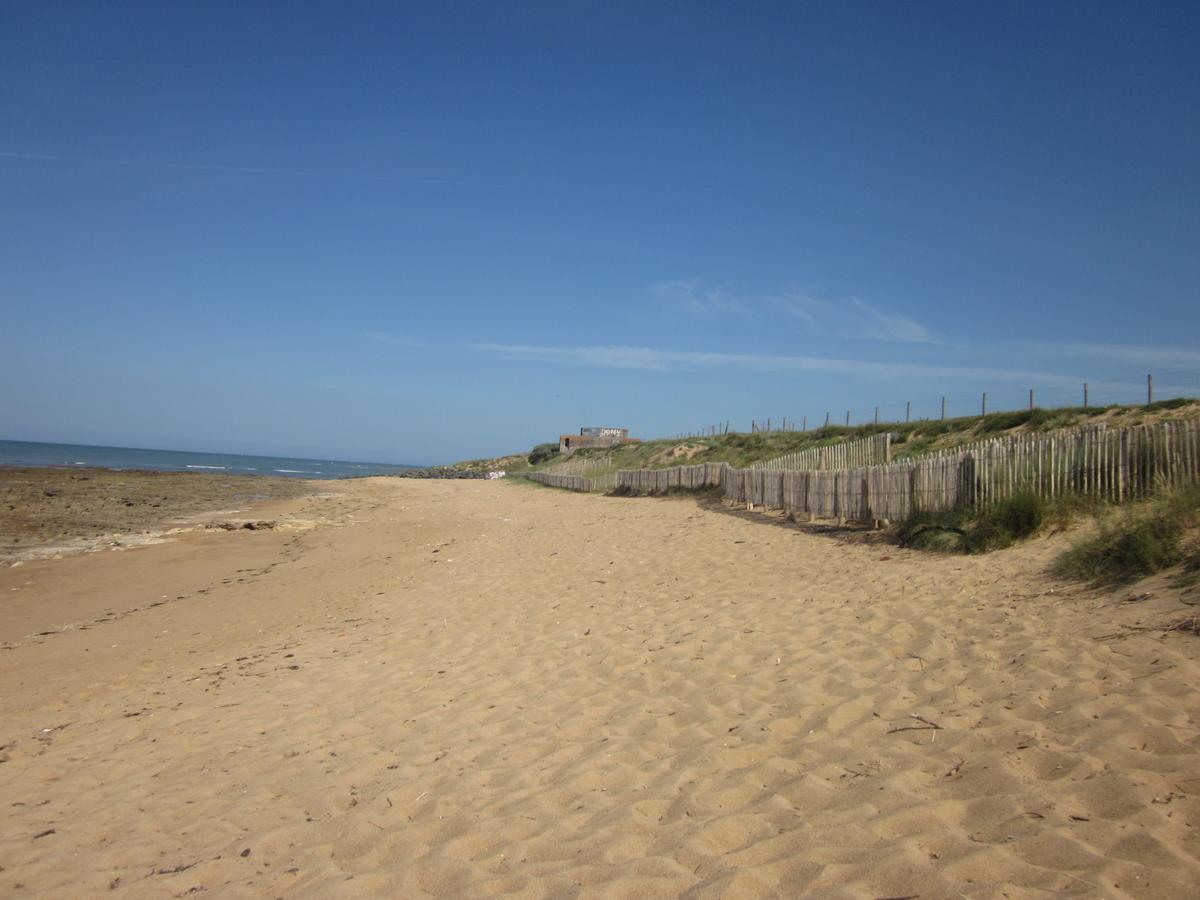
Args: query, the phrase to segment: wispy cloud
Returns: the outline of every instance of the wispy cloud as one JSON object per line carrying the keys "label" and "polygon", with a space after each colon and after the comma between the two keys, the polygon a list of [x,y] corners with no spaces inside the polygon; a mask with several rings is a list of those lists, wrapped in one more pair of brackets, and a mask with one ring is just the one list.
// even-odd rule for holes
{"label": "wispy cloud", "polygon": [[456,345],[462,349],[508,359],[590,367],[653,370],[660,371],[703,368],[720,368],[794,375],[817,373],[876,379],[920,378],[933,379],[968,379],[989,382],[1075,387],[1081,382],[1077,376],[1043,372],[973,367],[964,367],[808,356],[766,355],[673,350],[615,345],[611,346],[550,346],[484,343],[465,343]]}
{"label": "wispy cloud", "polygon": [[1025,346],[1040,353],[1080,358],[1102,359],[1116,362],[1139,365],[1152,369],[1200,369],[1200,351],[1191,349],[1167,348],[1133,345],[1122,345],[1083,343],[1028,342]]}
{"label": "wispy cloud", "polygon": [[353,172],[343,170],[329,171],[290,168],[216,164],[185,161],[151,160],[0,151],[0,158],[31,161],[71,163],[123,167],[167,169],[236,174],[249,174],[320,179],[344,179],[399,184],[424,184],[495,188],[500,185],[469,180],[412,175],[400,176]]}
{"label": "wispy cloud", "polygon": [[730,314],[758,317],[760,313],[753,298],[738,295],[724,288],[707,285],[700,279],[684,279],[652,285],[648,290],[651,295],[677,309],[700,315],[721,315]]}
{"label": "wispy cloud", "polygon": [[[545,345],[486,342],[436,343],[403,337],[382,331],[362,332],[362,336],[377,343],[486,356],[497,359],[589,368],[638,370],[657,372],[709,370],[743,371],[784,376],[830,375],[852,380],[885,382],[917,380],[939,382],[952,389],[968,382],[978,385],[1009,385],[1075,392],[1085,380],[1094,391],[1127,392],[1141,390],[1141,382],[1098,379],[1077,373],[1048,372],[1035,369],[883,361],[876,356],[868,359],[799,355],[760,354],[681,350],[625,345]],[[1194,363],[1200,355],[1189,351],[1141,347],[1124,348],[1114,345],[1069,345],[1039,344],[1051,356],[1064,355],[1054,352],[1068,346],[1079,350],[1079,355],[1104,355],[1098,351],[1111,352],[1111,357],[1144,363],[1153,358]],[[1168,394],[1193,390],[1164,382],[1159,387]]]}
{"label": "wispy cloud", "polygon": [[897,342],[932,343],[935,339],[929,329],[907,316],[881,309],[857,298],[835,303],[798,292],[789,292],[768,298],[777,308],[804,321],[816,332],[848,338],[864,338],[874,340]]}
{"label": "wispy cloud", "polygon": [[699,315],[712,316],[732,315],[758,319],[773,315],[781,315],[798,322],[811,334],[904,343],[934,343],[935,338],[931,331],[910,317],[883,309],[857,298],[833,301],[815,297],[805,291],[793,290],[756,295],[707,284],[702,279],[686,279],[653,285],[650,294],[676,309]]}

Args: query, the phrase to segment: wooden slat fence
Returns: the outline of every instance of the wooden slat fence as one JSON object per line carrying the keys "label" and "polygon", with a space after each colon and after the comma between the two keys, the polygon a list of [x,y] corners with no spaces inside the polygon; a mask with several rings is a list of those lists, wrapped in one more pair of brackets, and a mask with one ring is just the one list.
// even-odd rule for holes
{"label": "wooden slat fence", "polygon": [[728,467],[725,463],[709,463],[658,469],[643,469],[621,470],[616,473],[615,487],[634,493],[664,493],[672,488],[700,489],[706,487],[720,487],[724,482],[724,474]]}
{"label": "wooden slat fence", "polygon": [[613,489],[616,477],[612,474],[591,478],[583,476],[563,474],[542,471],[538,472],[520,472],[510,473],[510,477],[522,477],[548,486],[581,492],[605,492]]}
{"label": "wooden slat fence", "polygon": [[606,459],[579,458],[566,460],[547,467],[541,471],[546,473],[568,475],[590,475],[602,470],[610,469],[611,462]]}
{"label": "wooden slat fence", "polygon": [[981,510],[1026,489],[1048,499],[1072,493],[1117,502],[1146,498],[1157,490],[1200,481],[1200,420],[1117,428],[1094,427],[1028,435],[1016,435],[890,465],[831,471],[728,470],[725,483],[727,500],[825,517],[862,520],[901,519],[917,511],[939,512],[966,505]]}
{"label": "wooden slat fence", "polygon": [[1149,497],[1154,491],[1200,481],[1200,419],[1120,428],[1099,426],[1011,436],[976,443],[907,461],[834,470],[797,470],[764,468],[734,469],[722,463],[622,471],[598,478],[550,473],[516,473],[553,486],[582,491],[621,489],[634,493],[664,493],[673,488],[697,489],[724,485],[726,501],[828,518],[866,521],[903,519],[915,512],[938,512],[966,506],[981,510],[1026,489],[1047,498],[1077,493],[1119,503]]}
{"label": "wooden slat fence", "polygon": [[956,507],[965,494],[961,480],[965,470],[947,459],[932,462],[906,463],[832,471],[798,471],[751,469],[729,469],[725,484],[727,501],[804,514],[814,517],[866,521],[878,519],[901,520],[917,509],[948,509]]}
{"label": "wooden slat fence", "polygon": [[891,433],[883,433],[841,443],[815,447],[791,453],[763,462],[753,464],[750,468],[776,470],[837,470],[884,464],[891,462]]}

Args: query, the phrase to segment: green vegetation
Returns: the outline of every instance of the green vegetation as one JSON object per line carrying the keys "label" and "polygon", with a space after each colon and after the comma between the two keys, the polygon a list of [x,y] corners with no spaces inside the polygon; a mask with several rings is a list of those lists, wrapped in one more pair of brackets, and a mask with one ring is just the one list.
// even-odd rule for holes
{"label": "green vegetation", "polygon": [[1061,556],[1055,566],[1056,573],[1062,576],[1099,583],[1117,583],[1133,580],[1184,562],[1186,571],[1193,573],[1200,571],[1200,549],[1191,533],[1200,523],[1200,486],[1192,485],[1169,493],[1155,500],[1126,509],[1101,523],[1098,533],[1081,541]]}
{"label": "green vegetation", "polygon": [[[1144,406],[1077,407],[1025,410],[939,420],[920,420],[907,423],[881,423],[849,427],[833,425],[804,432],[734,433],[722,435],[631,442],[608,448],[582,448],[565,459],[595,461],[598,465],[585,474],[602,475],[624,468],[660,468],[678,465],[723,462],[735,467],[745,467],[793,452],[859,439],[888,431],[893,434],[893,460],[915,458],[931,451],[946,449],[979,440],[1014,433],[1036,432],[1104,421],[1114,426],[1136,424],[1163,418],[1176,418],[1200,415],[1200,402],[1193,400],[1171,400]],[[540,445],[529,454],[529,465],[544,469],[563,461],[562,456],[541,451],[557,445]]]}
{"label": "green vegetation", "polygon": [[895,537],[902,546],[937,552],[977,554],[1005,548],[1051,528],[1064,528],[1081,516],[1095,514],[1102,506],[1101,501],[1091,497],[1071,495],[1047,500],[1032,492],[1022,492],[989,508],[980,514],[964,509],[940,513],[917,513],[897,527]]}
{"label": "green vegetation", "polygon": [[1194,403],[1194,400],[1186,398],[1174,398],[1143,405],[1142,410],[1149,412],[1168,410],[1173,410],[1186,407]]}
{"label": "green vegetation", "polygon": [[980,423],[975,430],[976,434],[982,437],[1016,429],[1023,426],[1030,431],[1043,431],[1083,424],[1086,420],[1104,415],[1117,407],[1066,407],[1054,409],[1034,408],[1036,409],[992,414],[981,418]]}
{"label": "green vegetation", "polygon": [[559,453],[559,444],[554,442],[536,445],[530,452],[528,456],[528,462],[532,467],[548,461],[557,461]]}
{"label": "green vegetation", "polygon": [[505,456],[483,459],[460,461],[448,466],[433,466],[430,470],[440,473],[438,477],[464,477],[479,476],[494,471],[505,471],[510,472],[526,470],[530,468],[525,454],[515,454]]}
{"label": "green vegetation", "polygon": [[[1067,407],[1051,409],[1040,408],[994,413],[986,415],[934,421],[926,421],[889,426],[897,436],[893,445],[908,444],[904,448],[897,447],[897,454],[903,457],[917,456],[925,450],[950,448],[977,440],[1000,436],[1012,432],[1040,432],[1086,424],[1101,418],[1109,419],[1113,425],[1135,424],[1143,419],[1140,413],[1151,407]],[[1200,413],[1200,403],[1195,411]],[[1189,400],[1185,404],[1196,403]]]}
{"label": "green vegetation", "polygon": [[897,539],[902,546],[918,549],[945,552],[982,553],[1007,547],[1038,532],[1048,519],[1047,504],[1034,493],[1021,493],[991,507],[979,515],[967,510],[958,510],[942,513],[916,513],[897,528]]}

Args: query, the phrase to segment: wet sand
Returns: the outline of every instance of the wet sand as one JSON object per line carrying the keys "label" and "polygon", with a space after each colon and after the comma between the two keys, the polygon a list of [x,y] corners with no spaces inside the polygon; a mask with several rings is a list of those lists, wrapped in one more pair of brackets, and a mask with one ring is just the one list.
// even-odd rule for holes
{"label": "wet sand", "polygon": [[251,509],[266,510],[271,502],[306,496],[319,490],[319,482],[275,477],[81,468],[0,467],[0,565],[23,560],[67,555],[112,546],[135,546],[156,540],[166,529],[193,524],[198,516],[234,515]]}
{"label": "wet sand", "polygon": [[26,610],[0,653],[0,891],[11,896],[216,896],[831,897],[1193,897],[1200,880],[1199,638],[1153,628],[1191,611],[1163,578],[1136,587],[1147,599],[1062,584],[1043,573],[1068,538],[1058,535],[985,557],[931,557],[685,500],[602,498],[499,483],[372,479],[335,484],[326,495],[287,501],[288,529],[186,532],[168,544],[0,568],[0,601]]}

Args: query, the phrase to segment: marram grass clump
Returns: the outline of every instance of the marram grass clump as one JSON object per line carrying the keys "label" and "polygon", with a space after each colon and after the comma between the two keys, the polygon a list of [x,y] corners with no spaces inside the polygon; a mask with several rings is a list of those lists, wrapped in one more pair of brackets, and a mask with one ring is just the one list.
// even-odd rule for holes
{"label": "marram grass clump", "polygon": [[1200,486],[1195,485],[1170,492],[1157,499],[1126,510],[1101,524],[1098,533],[1081,541],[1060,556],[1055,565],[1055,572],[1060,576],[1097,583],[1117,583],[1134,580],[1182,563],[1192,572],[1200,568],[1200,549],[1194,541],[1189,542],[1189,531],[1200,525]]}
{"label": "marram grass clump", "polygon": [[916,513],[899,526],[897,537],[902,546],[933,551],[977,554],[1005,548],[1038,532],[1051,517],[1052,511],[1039,496],[1031,492],[1022,492],[996,504],[979,514],[963,509],[940,513]]}
{"label": "marram grass clump", "polygon": [[1065,528],[1081,516],[1094,514],[1104,506],[1101,500],[1080,495],[1067,495],[1048,500],[1031,491],[1024,491],[993,505],[978,515],[972,510],[962,509],[941,513],[917,513],[901,524],[897,530],[897,539],[902,546],[938,552],[979,554],[1005,548],[1048,529]]}

